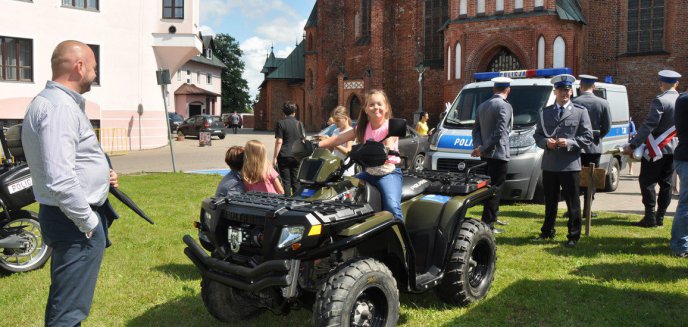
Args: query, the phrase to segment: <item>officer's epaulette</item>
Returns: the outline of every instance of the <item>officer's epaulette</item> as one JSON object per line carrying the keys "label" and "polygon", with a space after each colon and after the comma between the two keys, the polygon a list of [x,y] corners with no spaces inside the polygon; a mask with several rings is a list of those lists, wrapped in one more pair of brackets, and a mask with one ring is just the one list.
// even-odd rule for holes
{"label": "officer's epaulette", "polygon": [[587,110],[587,108],[582,105],[581,105],[577,103],[572,103],[574,107],[585,110]]}

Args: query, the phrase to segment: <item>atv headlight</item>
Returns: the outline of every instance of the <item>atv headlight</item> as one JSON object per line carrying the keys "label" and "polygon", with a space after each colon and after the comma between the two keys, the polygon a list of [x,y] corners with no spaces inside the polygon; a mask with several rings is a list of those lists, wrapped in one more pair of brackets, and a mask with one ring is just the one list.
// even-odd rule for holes
{"label": "atv headlight", "polygon": [[277,247],[281,249],[291,245],[301,240],[305,229],[303,226],[287,226],[282,229],[281,232]]}
{"label": "atv headlight", "polygon": [[510,136],[509,140],[510,144],[510,148],[524,148],[534,146],[535,142],[533,135],[534,135],[535,129],[530,129],[525,131],[516,133]]}
{"label": "atv headlight", "polygon": [[203,223],[208,224],[206,223],[212,219],[212,216],[210,212],[206,211],[204,211],[203,216]]}

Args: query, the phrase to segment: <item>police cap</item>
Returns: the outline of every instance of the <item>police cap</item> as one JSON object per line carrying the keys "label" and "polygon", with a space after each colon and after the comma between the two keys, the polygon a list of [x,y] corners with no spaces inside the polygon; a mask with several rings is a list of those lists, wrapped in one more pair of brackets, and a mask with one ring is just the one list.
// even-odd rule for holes
{"label": "police cap", "polygon": [[598,77],[590,75],[580,75],[578,76],[581,82],[581,83],[590,84],[594,84],[598,79]]}
{"label": "police cap", "polygon": [[567,74],[563,74],[555,76],[551,79],[551,83],[553,84],[556,89],[562,88],[567,89],[571,89],[573,84],[576,80],[574,76]]}
{"label": "police cap", "polygon": [[658,73],[660,81],[666,83],[671,84],[675,84],[682,76],[678,73],[674,71],[670,70],[663,70]]}
{"label": "police cap", "polygon": [[497,87],[510,87],[510,83],[512,82],[512,79],[507,77],[496,77],[491,80],[493,83],[494,81],[494,86]]}

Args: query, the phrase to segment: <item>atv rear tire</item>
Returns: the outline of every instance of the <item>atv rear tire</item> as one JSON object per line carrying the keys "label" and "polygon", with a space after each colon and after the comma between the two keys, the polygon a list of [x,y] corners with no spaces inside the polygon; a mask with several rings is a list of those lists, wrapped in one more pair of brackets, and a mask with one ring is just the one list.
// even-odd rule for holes
{"label": "atv rear tire", "polygon": [[222,284],[207,278],[203,277],[201,283],[201,293],[202,299],[206,308],[211,315],[222,322],[230,323],[250,319],[262,313],[263,309],[257,307],[245,292]]}
{"label": "atv rear tire", "polygon": [[371,258],[355,258],[342,264],[320,285],[313,308],[313,326],[395,326],[399,316],[399,296],[396,282],[390,270],[382,263]]}
{"label": "atv rear tire", "polygon": [[485,297],[491,287],[494,277],[496,262],[496,244],[494,236],[488,225],[480,221],[472,219],[466,219],[461,225],[457,235],[451,257],[441,284],[437,289],[438,294],[441,300],[449,304],[460,306],[466,306]]}

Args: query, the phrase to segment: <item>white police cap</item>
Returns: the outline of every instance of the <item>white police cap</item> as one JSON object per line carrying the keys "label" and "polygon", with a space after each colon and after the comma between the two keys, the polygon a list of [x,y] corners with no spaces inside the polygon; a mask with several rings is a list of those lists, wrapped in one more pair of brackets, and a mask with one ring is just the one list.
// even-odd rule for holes
{"label": "white police cap", "polygon": [[678,73],[674,71],[670,70],[663,70],[658,73],[659,76],[659,80],[665,83],[672,84],[676,83],[682,76]]}
{"label": "white police cap", "polygon": [[582,84],[583,83],[590,84],[594,84],[598,79],[598,77],[590,75],[580,75],[578,76]]}
{"label": "white police cap", "polygon": [[567,74],[563,74],[555,76],[551,79],[551,83],[553,84],[555,88],[565,88],[570,89],[576,80],[574,76]]}
{"label": "white police cap", "polygon": [[494,86],[497,87],[510,87],[510,83],[512,82],[512,79],[507,77],[496,77],[490,80],[493,82],[494,82]]}

